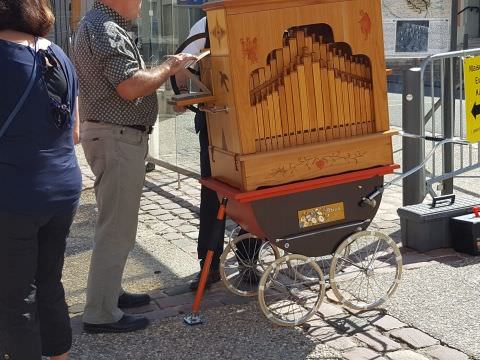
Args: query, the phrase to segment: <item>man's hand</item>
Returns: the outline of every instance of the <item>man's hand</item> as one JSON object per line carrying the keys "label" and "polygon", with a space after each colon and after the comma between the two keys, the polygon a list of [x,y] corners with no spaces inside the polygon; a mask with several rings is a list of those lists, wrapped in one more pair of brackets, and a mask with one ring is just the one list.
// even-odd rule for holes
{"label": "man's hand", "polygon": [[190,63],[196,62],[196,57],[189,54],[179,54],[175,55],[169,56],[167,60],[158,66],[148,70],[138,70],[133,76],[119,84],[116,89],[119,96],[127,101],[132,101],[145,96],[150,95],[155,93],[156,89],[168,80],[170,76],[174,75]]}
{"label": "man's hand", "polygon": [[170,69],[170,75],[174,75],[181,70],[185,69],[188,65],[193,64],[197,59],[197,57],[193,55],[184,53],[180,53],[180,54],[169,56],[166,62],[169,65]]}

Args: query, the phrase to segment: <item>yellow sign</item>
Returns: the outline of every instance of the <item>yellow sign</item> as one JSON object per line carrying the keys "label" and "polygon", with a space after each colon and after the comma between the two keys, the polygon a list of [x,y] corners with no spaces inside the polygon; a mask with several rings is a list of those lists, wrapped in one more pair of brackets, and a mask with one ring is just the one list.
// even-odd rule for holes
{"label": "yellow sign", "polygon": [[345,219],[344,205],[343,201],[339,203],[331,204],[322,206],[315,208],[298,211],[299,226],[301,229],[324,224]]}
{"label": "yellow sign", "polygon": [[466,118],[467,128],[467,141],[474,143],[480,142],[480,56],[465,59],[464,71],[465,75]]}

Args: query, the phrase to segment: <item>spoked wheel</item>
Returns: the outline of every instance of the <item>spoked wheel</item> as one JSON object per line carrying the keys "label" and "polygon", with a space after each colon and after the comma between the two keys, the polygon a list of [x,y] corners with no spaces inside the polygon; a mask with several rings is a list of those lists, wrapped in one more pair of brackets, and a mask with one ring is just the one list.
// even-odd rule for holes
{"label": "spoked wheel", "polygon": [[230,291],[241,296],[253,296],[257,294],[259,281],[268,266],[280,257],[278,249],[271,243],[258,238],[250,233],[246,233],[236,237],[227,245],[220,259],[220,274],[223,282]]}
{"label": "spoked wheel", "polygon": [[325,294],[325,283],[323,274],[315,260],[301,255],[287,255],[277,260],[267,268],[260,281],[258,295],[259,304],[266,317],[276,324],[282,326],[296,326],[304,323],[315,314],[321,304]]}
{"label": "spoked wheel", "polygon": [[382,233],[374,231],[362,231],[354,234],[342,242],[334,254],[330,271],[330,285],[335,295],[343,305],[356,310],[370,310],[383,304],[394,294],[401,280],[402,270],[402,257],[399,249],[395,242],[388,236]]}

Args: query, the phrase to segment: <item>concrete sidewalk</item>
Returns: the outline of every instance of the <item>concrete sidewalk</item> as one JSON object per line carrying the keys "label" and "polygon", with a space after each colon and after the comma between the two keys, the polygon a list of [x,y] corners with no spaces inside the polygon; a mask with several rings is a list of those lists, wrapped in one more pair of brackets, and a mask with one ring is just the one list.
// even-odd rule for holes
{"label": "concrete sidewalk", "polygon": [[[85,287],[93,236],[96,210],[92,187],[92,176],[79,147],[78,152],[84,176],[84,188],[81,205],[71,232],[64,272],[64,282],[75,334],[71,359],[257,359],[391,359],[395,360],[424,359],[480,359],[479,291],[480,279],[480,259],[446,249],[423,254],[403,249],[405,266],[403,280],[395,297],[382,309],[365,313],[352,313],[335,304],[333,297],[323,304],[317,316],[303,327],[292,329],[279,328],[264,318],[254,298],[243,298],[232,295],[220,283],[208,291],[203,305],[206,324],[198,327],[188,327],[182,324],[183,314],[189,311],[194,296],[187,289],[186,283],[199,268],[196,256],[196,240],[198,233],[199,185],[196,179],[182,178],[182,186],[177,190],[177,174],[161,168],[147,175],[142,202],[137,244],[127,264],[124,286],[128,291],[148,291],[154,300],[149,306],[136,310],[152,319],[152,326],[145,331],[119,335],[88,335],[82,333],[80,319],[85,299]],[[396,211],[401,205],[401,187],[395,185],[385,192],[380,209],[372,226],[400,241],[399,220]],[[473,178],[465,178],[456,183],[458,192],[463,188],[471,195],[480,174],[476,173]],[[400,162],[400,144],[397,138],[395,145],[396,161]],[[185,131],[193,137],[185,143],[194,141],[193,131]]]}

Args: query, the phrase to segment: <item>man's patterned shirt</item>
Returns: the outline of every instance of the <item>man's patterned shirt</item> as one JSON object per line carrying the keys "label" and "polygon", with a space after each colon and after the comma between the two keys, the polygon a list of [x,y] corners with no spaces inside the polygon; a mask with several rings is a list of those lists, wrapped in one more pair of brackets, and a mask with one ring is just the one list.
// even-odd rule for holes
{"label": "man's patterned shirt", "polygon": [[116,91],[118,85],[132,76],[140,69],[145,69],[145,64],[136,45],[130,37],[127,31],[129,23],[116,12],[102,3],[96,1],[93,7],[80,22],[75,39],[73,58],[80,82],[80,95],[79,108],[81,121],[89,120],[106,122],[121,125],[138,125],[153,126],[157,118],[158,108],[158,101],[155,93],[133,101],[127,101],[121,98]]}

